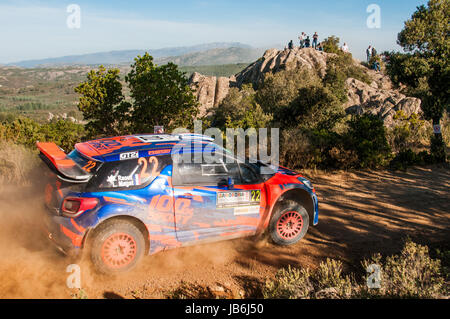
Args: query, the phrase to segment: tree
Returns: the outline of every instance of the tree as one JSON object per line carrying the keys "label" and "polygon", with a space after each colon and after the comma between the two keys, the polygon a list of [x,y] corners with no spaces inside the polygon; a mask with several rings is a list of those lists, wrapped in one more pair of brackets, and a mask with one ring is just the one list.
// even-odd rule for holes
{"label": "tree", "polygon": [[334,36],[331,36],[327,38],[322,42],[323,47],[325,52],[330,53],[339,53],[340,49],[339,48],[340,39],[338,37]]}
{"label": "tree", "polygon": [[[439,125],[444,111],[449,109],[450,84],[450,42],[449,38],[450,30],[450,0],[430,0],[426,6],[419,6],[416,11],[409,20],[405,22],[404,29],[398,34],[398,44],[408,53],[404,54],[391,54],[388,70],[394,81],[401,82],[412,87],[417,95],[422,101],[422,108],[425,118],[432,121],[434,125]],[[446,161],[445,146],[441,133],[436,133],[432,140],[432,145],[431,149],[433,157],[438,161]]]}
{"label": "tree", "polygon": [[89,121],[86,126],[89,136],[106,136],[115,135],[123,131],[126,120],[126,114],[129,108],[129,104],[124,101],[124,97],[122,91],[122,85],[119,80],[119,69],[113,69],[107,70],[101,65],[98,70],[92,70],[88,73],[87,80],[76,87],[74,91],[80,94],[78,109],[83,113],[84,119]]}
{"label": "tree", "polygon": [[189,87],[187,79],[183,73],[179,71],[177,65],[170,63],[166,65],[158,66],[153,63],[153,57],[147,53],[136,58],[131,70],[126,77],[126,81],[129,85],[133,102],[133,107],[130,118],[130,126],[132,131],[137,132],[153,132],[154,125],[163,126],[168,130],[180,127],[192,127],[194,118],[198,113],[198,104],[191,88]]}
{"label": "tree", "polygon": [[233,128],[241,128],[245,130],[252,128],[258,129],[259,128],[266,128],[272,120],[272,114],[265,114],[261,106],[256,101],[255,96],[255,92],[251,84],[245,84],[240,91],[238,88],[231,88],[229,93],[215,110],[212,121],[214,126],[223,129],[228,127]]}

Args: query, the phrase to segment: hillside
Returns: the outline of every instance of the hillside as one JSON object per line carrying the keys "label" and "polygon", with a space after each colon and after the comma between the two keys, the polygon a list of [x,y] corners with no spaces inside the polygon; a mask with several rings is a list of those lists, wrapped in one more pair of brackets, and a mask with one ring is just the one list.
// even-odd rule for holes
{"label": "hillside", "polygon": [[[328,59],[333,55],[310,48],[297,48],[290,50],[283,50],[271,49],[266,51],[263,56],[235,75],[230,77],[224,77],[206,76],[195,72],[190,79],[191,86],[196,92],[197,99],[201,105],[202,114],[206,114],[211,109],[219,106],[221,102],[227,95],[231,87],[240,87],[244,84],[252,84],[255,88],[262,82],[268,73],[275,73],[286,70],[292,70],[301,67],[313,70],[323,77],[325,77]],[[412,114],[421,112],[421,101],[416,98],[408,97],[394,89],[389,77],[365,68],[358,60],[353,60],[352,68],[359,68],[370,80],[370,84],[351,78],[347,78],[346,85],[348,102],[344,106],[347,113],[352,114],[360,114],[369,113],[377,115],[382,118],[386,126],[391,126],[396,112],[401,110],[408,116]]]}
{"label": "hillside", "polygon": [[166,64],[170,62],[174,63],[180,66],[197,66],[220,65],[227,64],[250,63],[255,60],[263,54],[264,50],[260,49],[236,47],[232,47],[230,48],[218,48],[200,52],[191,53],[180,56],[175,56],[156,59],[157,64]]}
{"label": "hillside", "polygon": [[[183,47],[174,47],[158,49],[154,49],[126,50],[122,50],[106,52],[90,53],[92,54],[75,55],[59,57],[43,59],[20,61],[8,64],[25,68],[46,67],[64,66],[73,65],[98,65],[102,64],[107,65],[127,64],[131,63],[136,56],[144,54],[147,50],[155,59],[162,58],[179,56],[197,52],[201,52],[216,49],[237,48],[251,50],[253,49],[249,46],[241,43],[212,43]],[[242,61],[230,62],[223,61],[223,62],[213,64],[238,63]]]}

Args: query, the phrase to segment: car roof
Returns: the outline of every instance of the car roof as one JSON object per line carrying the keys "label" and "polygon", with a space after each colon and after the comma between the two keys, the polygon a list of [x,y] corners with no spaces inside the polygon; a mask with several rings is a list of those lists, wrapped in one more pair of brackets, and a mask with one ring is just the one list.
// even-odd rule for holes
{"label": "car roof", "polygon": [[115,161],[128,158],[146,157],[154,155],[159,155],[170,154],[174,146],[180,143],[189,142],[196,142],[208,144],[215,140],[208,136],[198,134],[186,133],[181,134],[141,134],[122,136],[103,138],[76,144],[75,149],[84,156],[91,159],[104,162]]}

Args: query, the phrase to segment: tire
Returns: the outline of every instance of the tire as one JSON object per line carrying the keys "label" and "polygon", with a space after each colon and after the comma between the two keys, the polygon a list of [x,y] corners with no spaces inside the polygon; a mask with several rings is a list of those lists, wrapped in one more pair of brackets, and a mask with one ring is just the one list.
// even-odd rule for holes
{"label": "tire", "polygon": [[134,268],[143,257],[145,249],[145,240],[143,235],[137,226],[130,222],[123,220],[114,220],[99,226],[95,231],[90,250],[91,259],[96,269],[103,274],[111,275],[123,273],[129,271]]}
{"label": "tire", "polygon": [[294,201],[288,201],[282,202],[278,209],[273,213],[269,226],[269,233],[274,243],[284,246],[293,245],[302,239],[307,233],[309,225],[309,215],[305,208],[300,204]]}

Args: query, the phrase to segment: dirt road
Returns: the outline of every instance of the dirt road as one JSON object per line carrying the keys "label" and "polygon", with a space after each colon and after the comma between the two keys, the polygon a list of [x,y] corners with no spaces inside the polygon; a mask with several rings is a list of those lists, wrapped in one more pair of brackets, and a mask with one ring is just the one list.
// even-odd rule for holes
{"label": "dirt road", "polygon": [[[316,268],[319,262],[329,257],[343,260],[348,270],[359,270],[359,261],[373,253],[391,254],[400,251],[406,235],[423,244],[450,242],[450,170],[446,168],[416,168],[403,173],[395,173],[387,171],[365,171],[309,174],[316,187],[320,202],[320,224],[311,230],[303,241],[293,247],[278,247],[265,240],[244,239],[201,246],[178,249],[146,258],[138,268],[129,274],[115,278],[109,278],[95,274],[86,260],[81,262],[83,288],[89,298],[164,298],[183,283],[188,286],[193,297],[211,296],[211,292],[236,297],[259,297],[261,285],[281,267],[288,265]],[[23,195],[16,188],[0,193],[0,298],[70,298],[74,291],[66,288],[66,268],[70,261],[60,255],[42,239],[41,233],[36,229],[33,211],[38,210],[40,198],[33,194]]]}

